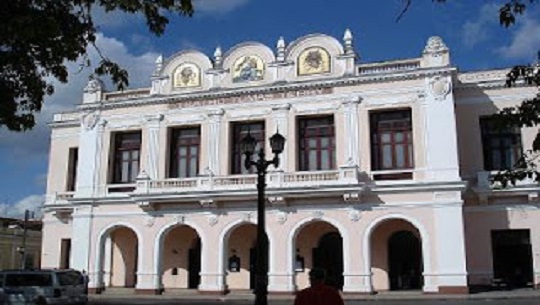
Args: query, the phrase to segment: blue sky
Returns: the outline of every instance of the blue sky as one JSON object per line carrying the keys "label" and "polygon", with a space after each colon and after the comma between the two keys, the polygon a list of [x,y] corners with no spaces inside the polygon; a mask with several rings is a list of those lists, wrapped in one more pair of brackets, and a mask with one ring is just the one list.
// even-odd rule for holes
{"label": "blue sky", "polygon": [[[462,71],[507,67],[517,64],[529,63],[536,59],[536,53],[540,48],[540,6],[535,6],[510,29],[501,28],[498,23],[497,8],[502,1],[466,1],[450,0],[446,5],[435,4],[428,0],[413,0],[413,6],[399,22],[395,20],[403,5],[402,0],[309,0],[275,0],[271,1],[255,0],[195,0],[196,13],[193,18],[173,17],[164,35],[160,37],[150,35],[141,16],[116,14],[106,14],[99,9],[95,9],[95,18],[99,24],[98,44],[105,54],[121,64],[130,71],[132,87],[148,86],[155,59],[160,53],[167,57],[182,49],[198,49],[210,56],[218,44],[225,51],[239,43],[247,41],[259,41],[273,48],[280,35],[288,42],[309,33],[324,33],[340,39],[347,27],[354,33],[354,44],[362,63],[403,58],[419,57],[428,38],[434,35],[441,36],[451,51],[452,64]],[[0,215],[18,216],[26,208],[35,209],[42,201],[45,192],[50,130],[46,124],[54,113],[71,109],[80,102],[82,91],[88,77],[88,71],[71,74],[69,85],[58,85],[54,96],[47,98],[43,111],[38,117],[38,124],[33,131],[17,134],[0,129]],[[73,72],[77,70],[77,63],[70,63]],[[90,49],[90,58],[97,58],[95,52]]]}

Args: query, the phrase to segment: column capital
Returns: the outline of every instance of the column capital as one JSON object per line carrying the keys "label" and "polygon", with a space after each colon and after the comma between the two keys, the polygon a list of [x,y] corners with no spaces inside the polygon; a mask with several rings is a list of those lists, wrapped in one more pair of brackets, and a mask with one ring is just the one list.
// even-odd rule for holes
{"label": "column capital", "polygon": [[278,105],[272,107],[272,111],[276,112],[280,111],[284,111],[285,112],[290,110],[291,109],[291,105],[290,103],[287,103]]}
{"label": "column capital", "polygon": [[164,115],[162,114],[158,114],[154,115],[145,115],[144,117],[144,121],[147,125],[154,124],[158,124],[164,119]]}
{"label": "column capital", "polygon": [[220,117],[224,115],[225,111],[223,108],[218,108],[220,109],[213,109],[208,111],[207,114],[208,118],[212,119],[213,118]]}
{"label": "column capital", "polygon": [[342,103],[344,105],[356,105],[361,103],[363,99],[361,96],[352,96],[354,97],[349,97],[345,99]]}

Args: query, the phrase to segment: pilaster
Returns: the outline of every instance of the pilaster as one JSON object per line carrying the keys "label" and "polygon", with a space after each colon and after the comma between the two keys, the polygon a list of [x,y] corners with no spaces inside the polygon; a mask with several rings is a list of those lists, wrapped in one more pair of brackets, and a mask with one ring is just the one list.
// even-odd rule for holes
{"label": "pilaster", "polygon": [[438,293],[467,293],[467,276],[466,263],[465,240],[463,215],[462,202],[452,204],[447,204],[446,206],[435,208],[434,213],[435,235],[433,239],[433,244],[435,248],[433,252],[436,256],[436,267],[431,274],[427,274],[432,280],[438,288]]}
{"label": "pilaster", "polygon": [[89,205],[87,206],[80,206],[76,208],[73,214],[73,223],[72,227],[74,233],[72,239],[71,263],[73,268],[79,270],[84,270],[88,272],[90,268],[90,248],[93,212],[93,207]]}
{"label": "pilaster", "polygon": [[[276,106],[272,108],[273,117],[273,121],[276,129],[280,134],[284,136],[286,140],[290,140],[289,131],[289,112],[292,104],[287,103],[282,105]],[[275,170],[287,171],[289,168],[288,159],[288,149],[285,149],[279,157],[280,159],[280,164]],[[275,131],[270,132],[273,134]]]}
{"label": "pilaster", "polygon": [[146,172],[151,179],[159,179],[159,164],[160,148],[161,146],[159,142],[160,135],[160,131],[161,123],[163,119],[163,115],[159,114],[157,115],[151,115],[145,116],[144,120],[147,130],[147,141],[142,141],[146,143]]}
{"label": "pilaster", "polygon": [[439,75],[425,79],[425,84],[426,92],[421,108],[423,123],[424,145],[425,157],[426,179],[432,181],[451,181],[460,180],[459,173],[458,151],[457,144],[457,134],[455,114],[454,99],[452,91],[452,79],[450,74]]}
{"label": "pilaster", "polygon": [[356,165],[360,164],[359,155],[359,133],[358,110],[358,106],[362,99],[360,97],[356,97],[348,100],[342,103],[343,107],[344,119],[344,123],[345,149],[344,151],[345,155],[343,159],[347,164],[351,164]]}
{"label": "pilaster", "polygon": [[208,118],[209,132],[207,140],[208,142],[208,149],[207,153],[208,157],[208,168],[215,176],[220,174],[221,157],[222,151],[220,148],[220,144],[222,129],[222,118],[224,114],[224,109],[218,109],[208,112]]}
{"label": "pilaster", "polygon": [[[219,295],[226,294],[227,288],[225,281],[225,268],[222,264],[224,259],[221,255],[215,255],[218,253],[224,253],[222,248],[216,251],[216,247],[202,247],[201,256],[201,262],[200,283],[198,289],[201,294]],[[218,247],[223,247],[224,243],[219,241],[218,234],[208,234],[205,236],[209,239],[203,241],[204,244],[215,245]]]}
{"label": "pilaster", "polygon": [[81,117],[81,128],[79,142],[79,155],[77,169],[77,173],[76,192],[75,197],[91,197],[99,194],[101,164],[103,137],[103,133],[107,122],[102,119],[99,112],[95,111],[86,114]]}

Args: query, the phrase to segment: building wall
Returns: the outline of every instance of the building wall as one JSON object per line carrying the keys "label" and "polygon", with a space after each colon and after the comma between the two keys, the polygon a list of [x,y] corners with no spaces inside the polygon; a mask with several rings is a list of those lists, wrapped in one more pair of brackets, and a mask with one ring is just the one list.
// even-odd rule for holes
{"label": "building wall", "polygon": [[[212,59],[197,51],[179,52],[166,61],[158,59],[151,87],[120,92],[107,92],[94,80],[85,89],[80,113],[58,115],[54,119],[44,233],[43,265],[53,267],[58,264],[59,246],[62,238],[73,238],[72,262],[75,268],[89,270],[91,288],[97,291],[110,286],[133,286],[144,293],[188,286],[187,251],[199,237],[202,247],[199,291],[213,293],[249,289],[250,249],[256,244],[256,202],[255,175],[231,175],[232,123],[264,120],[267,139],[278,130],[287,140],[277,171],[271,165],[267,178],[267,231],[270,243],[269,272],[269,291],[275,293],[290,293],[308,286],[308,272],[313,266],[312,250],[326,232],[338,232],[343,241],[344,293],[367,293],[389,290],[387,239],[398,230],[410,230],[420,239],[422,251],[423,291],[430,293],[465,293],[468,285],[485,284],[489,281],[488,248],[484,247],[489,230],[506,221],[516,227],[531,227],[535,250],[539,246],[534,225],[539,216],[529,212],[537,203],[538,186],[529,184],[524,188],[501,192],[482,185],[483,160],[478,117],[517,103],[537,91],[527,87],[504,88],[504,70],[461,73],[450,65],[449,50],[439,38],[430,38],[419,58],[377,63],[357,63],[349,44],[324,35],[309,35],[292,42],[275,54],[266,46],[256,43],[241,44]],[[395,109],[411,109],[414,168],[385,171],[372,169],[370,113]],[[322,115],[334,117],[336,167],[328,171],[299,173],[298,119]],[[199,176],[188,179],[168,179],[170,129],[181,126],[201,126]],[[131,191],[122,191],[111,183],[114,134],[128,131],[141,131],[140,174]],[[235,83],[232,78],[237,60],[254,53],[268,63],[263,77],[250,83]],[[331,70],[323,73],[298,75],[300,54],[307,49],[321,47],[328,51]],[[201,87],[175,87],[172,81],[175,71],[186,61],[201,68]],[[80,151],[76,193],[65,193],[69,147],[78,146]],[[525,219],[517,219],[515,211],[504,216],[499,210],[512,210],[516,195],[527,208]],[[523,147],[530,146],[537,130],[527,127],[522,133]],[[228,258],[234,254],[241,258],[240,272],[228,271]],[[411,173],[411,178],[378,180],[376,174]],[[294,263],[297,253],[305,258],[305,270],[295,270]],[[268,158],[273,157],[267,144],[265,151]]]}

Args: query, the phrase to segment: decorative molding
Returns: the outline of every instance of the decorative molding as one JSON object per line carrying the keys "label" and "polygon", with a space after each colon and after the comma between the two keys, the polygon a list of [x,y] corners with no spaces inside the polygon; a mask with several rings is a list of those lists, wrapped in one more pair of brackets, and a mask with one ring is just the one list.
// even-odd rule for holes
{"label": "decorative molding", "polygon": [[203,199],[199,200],[201,207],[206,208],[216,208],[217,206],[216,202],[212,199]]}
{"label": "decorative molding", "polygon": [[429,82],[429,87],[430,91],[434,97],[436,101],[440,101],[444,100],[451,91],[451,82],[447,79],[449,78],[438,76],[434,76]]}
{"label": "decorative molding", "polygon": [[253,213],[251,212],[247,212],[243,214],[243,220],[246,222],[252,222],[253,217]]}
{"label": "decorative molding", "polygon": [[186,218],[186,216],[182,215],[175,215],[174,217],[174,221],[178,224],[185,224]]}
{"label": "decorative molding", "polygon": [[218,215],[212,215],[208,216],[208,222],[210,226],[214,226],[219,222],[219,218]]}
{"label": "decorative molding", "polygon": [[435,36],[433,36],[429,38],[427,43],[423,52],[425,54],[433,54],[447,52],[450,51],[444,42],[441,37]]}
{"label": "decorative molding", "polygon": [[282,196],[268,196],[267,201],[272,205],[279,206],[283,206],[287,204],[286,199]]}
{"label": "decorative molding", "polygon": [[361,194],[357,192],[352,192],[354,193],[347,193],[343,194],[343,200],[346,202],[360,202],[361,200]]}
{"label": "decorative molding", "polygon": [[316,219],[320,219],[324,216],[324,212],[321,210],[316,210],[312,212],[313,217]]}
{"label": "decorative molding", "polygon": [[276,214],[276,222],[282,225],[286,222],[287,222],[288,218],[288,213],[284,211],[278,211]]}
{"label": "decorative molding", "polygon": [[152,216],[148,216],[144,218],[144,224],[146,227],[150,227],[154,226],[155,222],[155,217]]}
{"label": "decorative molding", "polygon": [[85,130],[89,131],[93,129],[98,123],[101,117],[100,111],[96,110],[98,111],[93,111],[83,114],[81,118],[82,124],[84,126]]}
{"label": "decorative molding", "polygon": [[361,215],[360,211],[356,210],[351,210],[348,215],[350,220],[353,222],[358,222],[360,220],[361,216]]}

